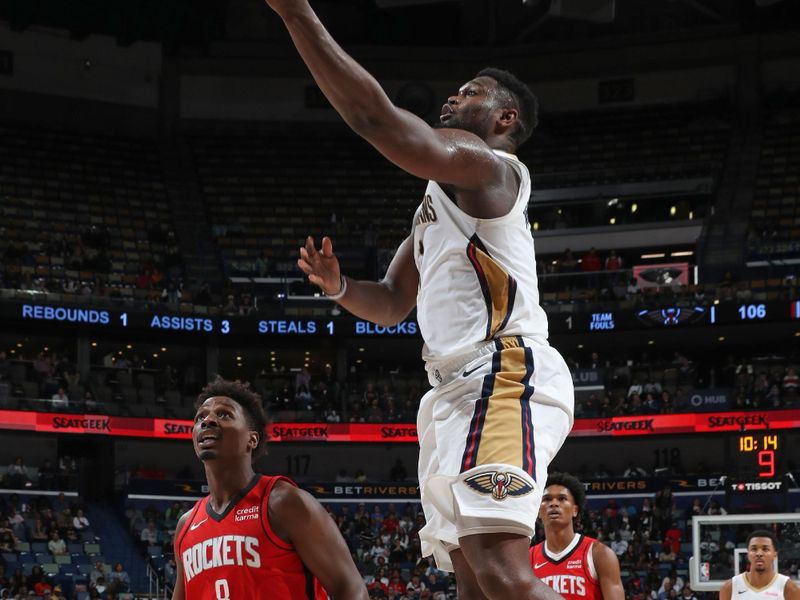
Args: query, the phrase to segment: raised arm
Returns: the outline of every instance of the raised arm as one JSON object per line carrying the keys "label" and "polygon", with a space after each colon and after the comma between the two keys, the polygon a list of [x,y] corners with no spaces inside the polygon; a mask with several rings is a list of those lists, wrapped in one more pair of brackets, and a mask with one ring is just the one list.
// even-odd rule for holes
{"label": "raised arm", "polygon": [[452,185],[459,189],[470,190],[484,189],[492,184],[499,185],[506,175],[505,168],[484,141],[474,134],[458,129],[434,129],[418,117],[394,105],[374,78],[338,45],[321,23],[306,0],[266,0],[269,5],[283,20],[297,49],[321,90],[341,116],[354,131],[368,141],[389,160],[404,170],[418,177]]}
{"label": "raised arm", "polygon": [[316,250],[313,238],[309,237],[305,246],[300,248],[300,257],[297,264],[308,277],[310,282],[318,286],[329,296],[336,296],[345,284],[344,294],[336,300],[340,305],[356,316],[383,326],[394,325],[406,318],[416,304],[419,275],[413,258],[413,237],[409,236],[398,248],[391,262],[384,279],[379,282],[361,281],[343,277],[340,271],[338,260],[334,254],[330,238],[323,238],[321,250]]}

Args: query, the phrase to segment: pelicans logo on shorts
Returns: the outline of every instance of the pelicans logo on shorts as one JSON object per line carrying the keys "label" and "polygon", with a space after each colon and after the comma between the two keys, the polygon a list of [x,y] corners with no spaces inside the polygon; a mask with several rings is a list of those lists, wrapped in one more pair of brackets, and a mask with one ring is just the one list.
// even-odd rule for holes
{"label": "pelicans logo on shorts", "polygon": [[481,494],[491,494],[494,499],[499,500],[503,500],[510,496],[517,497],[526,495],[533,491],[533,487],[520,478],[506,472],[489,471],[476,474],[466,478],[464,481],[470,488]]}

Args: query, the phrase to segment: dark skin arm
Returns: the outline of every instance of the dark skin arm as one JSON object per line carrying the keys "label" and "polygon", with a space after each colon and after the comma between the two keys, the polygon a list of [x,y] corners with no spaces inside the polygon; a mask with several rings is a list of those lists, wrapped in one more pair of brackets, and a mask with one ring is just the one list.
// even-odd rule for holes
{"label": "dark skin arm", "polygon": [[784,596],[785,600],[800,600],[800,587],[796,582],[789,580],[786,584],[784,588]]}
{"label": "dark skin arm", "polygon": [[282,481],[277,483],[270,494],[268,505],[269,522],[277,535],[282,539],[293,546],[305,565],[319,580],[327,592],[337,600],[368,600],[367,590],[350,554],[349,550],[335,523],[321,505],[310,494],[293,486],[286,482]]}
{"label": "dark skin arm", "polygon": [[720,589],[719,594],[719,600],[731,600],[732,594],[732,580],[727,580]]}
{"label": "dark skin arm", "polygon": [[[363,319],[385,326],[394,325],[406,318],[416,304],[416,297],[419,281],[419,275],[413,258],[413,237],[408,237],[399,247],[391,262],[384,279],[379,282],[359,281],[348,278],[346,294],[337,302],[351,313]],[[322,241],[322,246],[319,251],[315,248],[313,238],[309,237],[305,246],[300,249],[299,266],[308,277],[310,282],[318,286],[328,295],[336,294],[340,290],[341,278],[338,260],[333,253],[331,240],[325,236]]]}
{"label": "dark skin arm", "polygon": [[178,546],[178,542],[180,535],[187,523],[191,512],[187,512],[179,519],[175,529],[174,546],[174,552],[176,567],[176,584],[173,591],[172,600],[185,600],[184,577],[184,572],[181,555]]}
{"label": "dark skin arm", "polygon": [[624,589],[621,579],[619,562],[614,552],[608,547],[601,543],[594,543],[592,547],[592,556],[600,585],[602,593],[603,600],[625,600]]}
{"label": "dark skin arm", "polygon": [[[486,118],[486,123],[492,127],[483,138],[462,129],[433,129],[421,119],[393,104],[375,79],[340,47],[323,26],[306,0],[266,0],[269,6],[282,18],[297,49],[323,93],[350,127],[369,142],[391,162],[413,175],[445,184],[450,194],[462,209],[470,215],[482,218],[496,217],[507,213],[518,191],[518,184],[512,168],[495,155],[486,140],[492,139],[493,147],[513,150],[504,133],[513,126],[519,112],[512,108],[494,108]],[[487,93],[479,88],[463,90],[450,100],[458,101],[462,94]]]}

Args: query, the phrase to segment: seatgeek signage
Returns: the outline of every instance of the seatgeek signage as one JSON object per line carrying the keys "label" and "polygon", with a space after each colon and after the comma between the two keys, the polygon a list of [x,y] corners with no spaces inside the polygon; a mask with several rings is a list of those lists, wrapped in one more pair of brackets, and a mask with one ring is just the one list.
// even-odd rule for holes
{"label": "seatgeek signage", "polygon": [[[790,429],[800,427],[800,409],[768,411],[700,413],[581,419],[576,420],[570,436],[579,437],[667,435],[672,434]],[[87,434],[164,439],[191,439],[192,420],[180,420],[24,411],[0,410],[0,429],[49,433]],[[413,424],[289,423],[275,423],[268,426],[269,443],[294,442],[405,443],[417,443],[417,431]]]}

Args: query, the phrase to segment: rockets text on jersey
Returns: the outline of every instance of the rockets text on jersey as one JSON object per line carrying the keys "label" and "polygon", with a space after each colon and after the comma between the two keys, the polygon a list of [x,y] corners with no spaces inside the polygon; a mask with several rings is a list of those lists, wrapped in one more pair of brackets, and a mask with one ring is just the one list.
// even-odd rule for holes
{"label": "rockets text on jersey", "polygon": [[576,534],[574,539],[566,549],[556,557],[549,554],[545,547],[546,541],[538,544],[530,549],[531,563],[535,575],[567,600],[602,600],[602,594],[591,556],[592,545],[597,542],[595,539]]}
{"label": "rockets text on jersey", "polygon": [[248,486],[233,498],[223,513],[217,513],[210,505],[207,497],[197,502],[179,535],[177,559],[181,561],[184,577],[185,597],[194,600],[230,600],[240,598],[292,600],[303,598],[321,600],[328,597],[319,582],[313,578],[292,546],[277,536],[270,526],[268,511],[270,493],[277,482],[282,480],[294,484],[285,478],[256,475]]}

